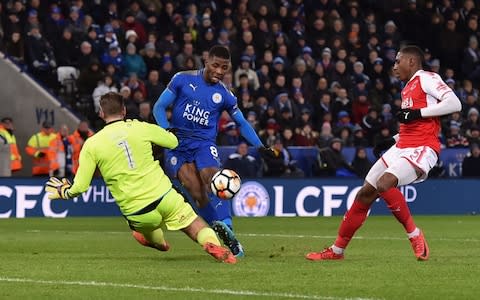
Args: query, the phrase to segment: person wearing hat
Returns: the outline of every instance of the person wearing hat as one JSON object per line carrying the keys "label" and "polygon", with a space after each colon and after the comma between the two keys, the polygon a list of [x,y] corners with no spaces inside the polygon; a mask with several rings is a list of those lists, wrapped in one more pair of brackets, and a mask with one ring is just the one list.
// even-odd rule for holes
{"label": "person wearing hat", "polygon": [[466,155],[462,163],[462,177],[467,178],[479,178],[480,176],[480,144],[476,143],[474,143],[470,145],[470,154]]}
{"label": "person wearing hat", "polygon": [[240,75],[242,74],[246,74],[248,78],[249,85],[255,92],[260,86],[260,84],[258,76],[256,71],[251,68],[251,57],[247,55],[242,55],[240,59],[240,64],[236,71],[234,73],[234,81],[235,87],[239,88],[240,82]]}
{"label": "person wearing hat", "polygon": [[129,32],[129,30],[133,30],[136,34],[140,43],[140,46],[143,46],[147,41],[147,36],[145,30],[145,28],[143,24],[137,20],[133,12],[131,11],[127,11],[127,12],[124,19],[123,28],[124,32]]}
{"label": "person wearing hat", "polygon": [[341,222],[336,240],[331,246],[321,251],[308,253],[305,259],[314,260],[339,260],[344,259],[344,252],[355,233],[364,223],[371,207],[379,196],[385,201],[391,212],[403,227],[413,250],[414,257],[421,262],[429,259],[429,248],[423,232],[416,226],[405,199],[398,187],[413,183],[421,182],[427,178],[429,172],[438,160],[441,149],[441,145],[438,135],[440,128],[440,117],[462,110],[462,106],[460,101],[453,91],[443,81],[439,74],[422,70],[423,52],[417,46],[409,45],[402,48],[397,54],[393,70],[399,80],[406,82],[401,94],[402,101],[401,107],[396,116],[400,124],[399,134],[391,138],[380,147],[376,146],[373,151],[387,150],[375,163],[367,174],[363,185],[356,195],[352,205]]}
{"label": "person wearing hat", "polygon": [[52,176],[59,170],[59,164],[57,160],[57,152],[64,152],[63,143],[57,143],[57,135],[53,128],[53,124],[49,121],[43,121],[40,132],[33,134],[28,141],[25,150],[28,155],[32,157],[32,176]]}
{"label": "person wearing hat", "polygon": [[2,138],[9,149],[8,164],[8,169],[12,172],[18,171],[22,169],[22,158],[19,152],[16,140],[16,137],[14,133],[14,127],[12,118],[8,117],[3,117],[0,122],[0,138]]}

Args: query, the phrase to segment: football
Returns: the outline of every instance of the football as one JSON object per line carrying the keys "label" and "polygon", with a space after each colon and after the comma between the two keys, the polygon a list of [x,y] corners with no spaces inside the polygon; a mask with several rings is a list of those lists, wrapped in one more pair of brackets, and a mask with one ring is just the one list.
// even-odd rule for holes
{"label": "football", "polygon": [[211,185],[211,189],[214,194],[220,198],[225,200],[233,198],[236,193],[240,190],[241,184],[241,180],[239,175],[235,171],[228,169],[222,169],[215,173],[212,178]]}

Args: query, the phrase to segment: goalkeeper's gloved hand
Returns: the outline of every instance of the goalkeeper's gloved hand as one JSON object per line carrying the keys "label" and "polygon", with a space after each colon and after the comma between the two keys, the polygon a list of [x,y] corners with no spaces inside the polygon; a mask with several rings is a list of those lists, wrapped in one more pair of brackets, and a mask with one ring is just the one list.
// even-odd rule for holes
{"label": "goalkeeper's gloved hand", "polygon": [[420,109],[402,109],[398,111],[396,115],[397,118],[400,123],[409,123],[415,120],[421,119],[422,117]]}
{"label": "goalkeeper's gloved hand", "polygon": [[51,177],[47,183],[46,182],[45,190],[48,194],[49,192],[48,198],[52,200],[57,199],[67,199],[69,198],[68,194],[68,190],[71,186],[72,185],[68,179],[64,178],[61,180],[55,177]]}
{"label": "goalkeeper's gloved hand", "polygon": [[380,158],[382,152],[388,149],[396,143],[395,139],[393,138],[389,138],[391,139],[386,139],[376,144],[372,150],[375,157]]}
{"label": "goalkeeper's gloved hand", "polygon": [[266,158],[275,158],[276,156],[275,152],[272,148],[263,146],[260,146],[257,150],[259,153],[261,157]]}

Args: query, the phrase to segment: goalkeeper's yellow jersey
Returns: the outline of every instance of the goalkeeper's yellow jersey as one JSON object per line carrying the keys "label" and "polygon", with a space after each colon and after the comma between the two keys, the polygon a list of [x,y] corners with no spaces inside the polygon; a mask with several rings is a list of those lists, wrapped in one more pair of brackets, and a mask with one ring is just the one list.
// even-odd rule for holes
{"label": "goalkeeper's yellow jersey", "polygon": [[175,135],[156,125],[134,120],[119,120],[108,124],[96,134],[86,140],[80,153],[79,162],[79,167],[72,186],[68,192],[68,197],[75,197],[88,189],[97,165],[108,188],[115,199],[122,213],[128,215],[138,211],[165,194],[171,189],[172,184],[158,163],[153,159],[151,142],[165,148],[174,149],[178,144],[178,140]]}

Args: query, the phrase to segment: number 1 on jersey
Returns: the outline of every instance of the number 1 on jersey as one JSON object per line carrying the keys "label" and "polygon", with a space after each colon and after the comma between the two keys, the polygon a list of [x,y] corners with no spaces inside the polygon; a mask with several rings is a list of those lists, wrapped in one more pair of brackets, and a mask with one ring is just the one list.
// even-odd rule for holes
{"label": "number 1 on jersey", "polygon": [[129,167],[130,169],[134,169],[135,167],[135,162],[131,153],[131,150],[127,141],[125,140],[121,140],[117,145],[123,149],[125,153],[126,159],[127,157]]}

